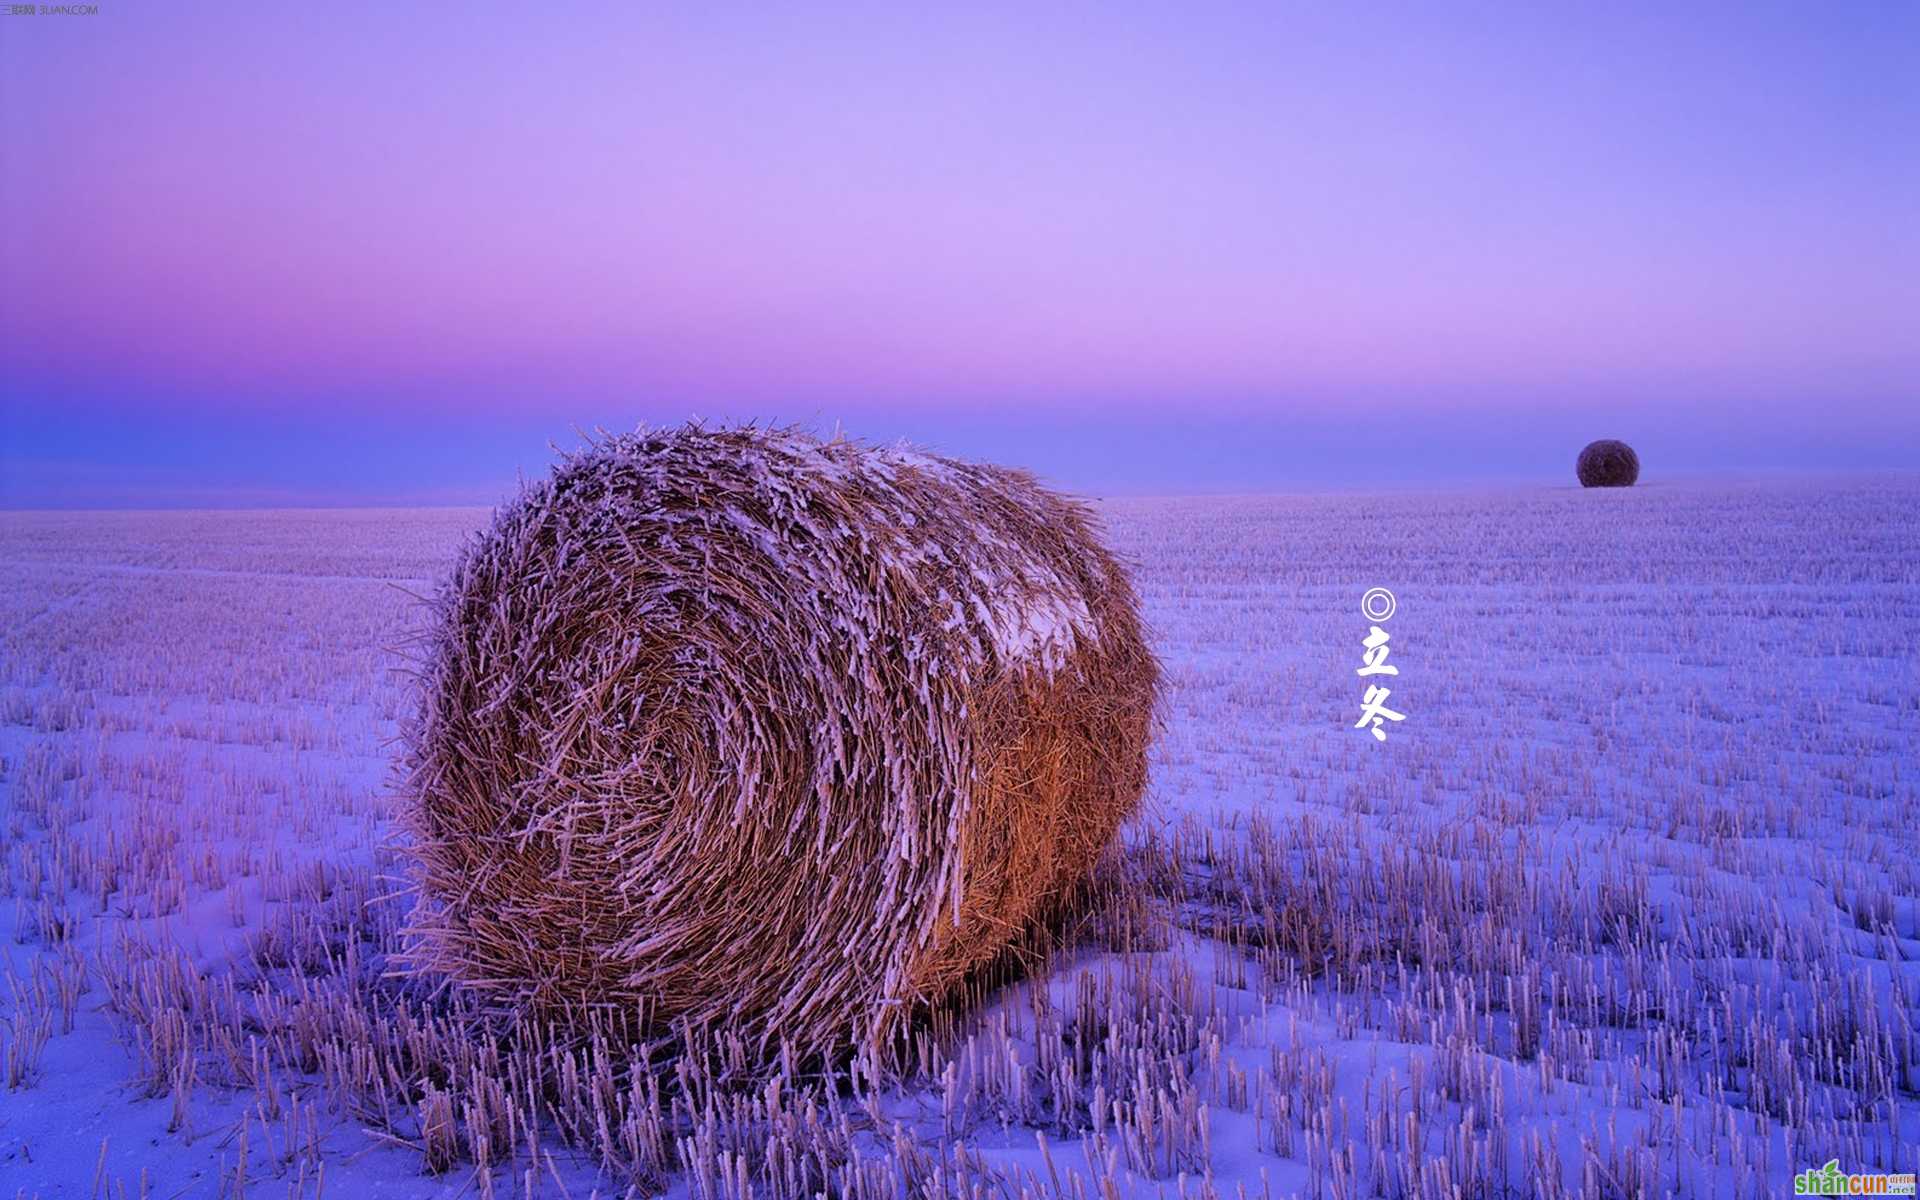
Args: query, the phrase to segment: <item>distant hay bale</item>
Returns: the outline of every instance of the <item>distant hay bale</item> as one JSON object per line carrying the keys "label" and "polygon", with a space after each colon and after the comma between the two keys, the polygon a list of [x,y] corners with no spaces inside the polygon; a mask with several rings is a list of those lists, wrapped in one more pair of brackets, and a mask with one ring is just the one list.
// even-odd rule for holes
{"label": "distant hay bale", "polygon": [[1636,483],[1639,472],[1639,461],[1634,450],[1624,442],[1611,439],[1601,439],[1590,443],[1580,453],[1576,466],[1578,479],[1584,487],[1627,487]]}
{"label": "distant hay bale", "polygon": [[440,600],[409,744],[409,818],[419,891],[416,967],[453,976],[504,1008],[641,1013],[649,1025],[727,1023],[761,1045],[815,1052],[882,1035],[917,1002],[940,996],[1002,950],[1084,878],[1141,799],[1158,677],[1129,579],[1097,537],[1088,511],[1015,470],[771,429],[694,427],[609,437],[565,459],[548,479],[526,488],[461,555]]}

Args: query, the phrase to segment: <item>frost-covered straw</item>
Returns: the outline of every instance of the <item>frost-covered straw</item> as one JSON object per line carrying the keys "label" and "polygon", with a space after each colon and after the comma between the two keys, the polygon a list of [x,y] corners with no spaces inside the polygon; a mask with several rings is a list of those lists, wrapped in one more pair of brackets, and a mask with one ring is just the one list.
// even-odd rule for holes
{"label": "frost-covered straw", "polygon": [[769,1053],[783,1041],[807,1053],[879,1038],[913,1005],[944,995],[1082,880],[1141,797],[1159,669],[1145,642],[1133,589],[1082,505],[1050,493],[1024,472],[778,429],[689,427],[600,438],[507,504],[461,556],[441,597],[410,744],[410,820],[421,888],[415,967],[458,978],[493,1003],[521,1011],[627,1010],[658,1026],[725,1022]]}

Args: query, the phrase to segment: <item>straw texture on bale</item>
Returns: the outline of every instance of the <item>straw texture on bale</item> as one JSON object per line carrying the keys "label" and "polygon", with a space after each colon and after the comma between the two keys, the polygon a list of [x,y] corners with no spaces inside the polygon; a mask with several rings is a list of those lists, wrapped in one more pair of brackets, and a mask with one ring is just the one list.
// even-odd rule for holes
{"label": "straw texture on bale", "polygon": [[1611,439],[1600,439],[1585,446],[1577,459],[1576,472],[1583,487],[1631,487],[1637,480],[1640,467],[1636,452],[1624,442]]}
{"label": "straw texture on bale", "polygon": [[1052,908],[1086,876],[1141,798],[1158,676],[1128,577],[1097,537],[1089,512],[1017,471],[781,430],[688,428],[602,437],[496,512],[492,526],[464,549],[443,592],[424,667],[421,711],[409,730],[409,821],[419,889],[416,968],[452,976],[499,1006],[576,1012],[612,1006],[659,1028],[723,1024],[761,1045],[819,1052],[883,1036],[912,1005],[944,995]]}

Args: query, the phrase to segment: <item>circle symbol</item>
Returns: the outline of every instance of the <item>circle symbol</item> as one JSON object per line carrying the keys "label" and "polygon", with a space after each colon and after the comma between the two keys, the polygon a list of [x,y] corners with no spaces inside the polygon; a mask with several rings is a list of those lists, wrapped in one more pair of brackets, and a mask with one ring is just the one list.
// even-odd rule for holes
{"label": "circle symbol", "polygon": [[1363,615],[1372,621],[1387,621],[1397,611],[1397,602],[1392,592],[1382,587],[1375,587],[1367,590],[1363,595],[1360,606]]}

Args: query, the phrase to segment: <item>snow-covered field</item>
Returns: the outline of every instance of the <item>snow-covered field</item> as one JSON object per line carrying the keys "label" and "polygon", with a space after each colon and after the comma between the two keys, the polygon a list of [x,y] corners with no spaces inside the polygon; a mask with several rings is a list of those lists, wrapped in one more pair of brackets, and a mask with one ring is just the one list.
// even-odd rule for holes
{"label": "snow-covered field", "polygon": [[[1920,1158],[1920,479],[1110,502],[1110,535],[1136,567],[1170,684],[1150,803],[1087,920],[1036,974],[925,1030],[904,1067],[858,1062],[851,1079],[734,1083],[721,1044],[700,1060],[635,1062],[623,1046],[565,1044],[537,1030],[476,1028],[456,1000],[384,971],[404,910],[384,791],[406,687],[395,650],[475,510],[0,515],[0,1197],[800,1196],[1219,1196],[1782,1195],[1804,1169],[1911,1173]],[[1360,678],[1363,591],[1394,592],[1388,677]],[[1355,727],[1369,681],[1392,688],[1385,742]]]}

